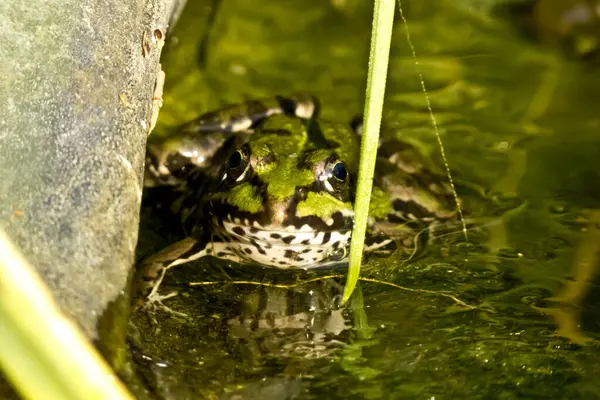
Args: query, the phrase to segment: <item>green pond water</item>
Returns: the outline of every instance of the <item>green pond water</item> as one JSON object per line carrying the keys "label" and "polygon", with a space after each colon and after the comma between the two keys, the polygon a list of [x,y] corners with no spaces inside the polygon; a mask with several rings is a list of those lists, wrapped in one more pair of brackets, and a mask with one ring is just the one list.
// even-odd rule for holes
{"label": "green pond water", "polygon": [[[139,398],[169,399],[226,398],[507,399],[600,399],[600,306],[597,249],[600,244],[600,118],[598,99],[600,76],[596,65],[526,38],[513,21],[496,17],[490,11],[494,2],[424,0],[403,3],[419,64],[416,68],[399,17],[394,29],[382,133],[415,143],[439,163],[440,155],[417,73],[423,73],[451,168],[470,220],[468,242],[457,227],[439,233],[416,258],[402,254],[368,260],[362,276],[400,286],[362,280],[348,307],[337,307],[344,281],[340,278],[322,279],[287,288],[225,283],[190,287],[187,282],[239,280],[285,284],[346,272],[338,270],[310,274],[248,268],[205,260],[170,270],[161,291],[178,290],[180,295],[164,303],[189,317],[180,319],[162,312],[134,314],[129,334],[136,378],[130,386]],[[163,108],[154,135],[163,135],[200,114],[226,104],[278,94],[305,92],[318,96],[322,105],[321,118],[345,122],[362,113],[373,3],[355,0],[290,0],[282,2],[263,0],[196,1],[189,2],[164,51],[163,68],[167,74]],[[138,256],[142,257],[167,245],[178,233],[144,208]]]}

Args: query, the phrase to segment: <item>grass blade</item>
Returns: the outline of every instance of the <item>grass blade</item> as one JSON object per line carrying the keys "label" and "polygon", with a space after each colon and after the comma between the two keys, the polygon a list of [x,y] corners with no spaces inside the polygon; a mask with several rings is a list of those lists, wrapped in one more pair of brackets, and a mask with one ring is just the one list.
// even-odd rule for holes
{"label": "grass blade", "polygon": [[361,147],[361,155],[355,204],[355,219],[352,235],[348,276],[344,290],[343,299],[344,303],[349,299],[356,285],[360,272],[372,186],[378,143],[386,82],[395,6],[396,0],[375,0],[369,61],[362,142]]}
{"label": "grass blade", "polygon": [[0,367],[24,399],[62,399],[66,400],[85,399],[109,399],[120,400],[133,398],[108,366],[73,323],[60,312],[49,290],[39,278],[34,270],[13,247],[6,236],[0,230]]}

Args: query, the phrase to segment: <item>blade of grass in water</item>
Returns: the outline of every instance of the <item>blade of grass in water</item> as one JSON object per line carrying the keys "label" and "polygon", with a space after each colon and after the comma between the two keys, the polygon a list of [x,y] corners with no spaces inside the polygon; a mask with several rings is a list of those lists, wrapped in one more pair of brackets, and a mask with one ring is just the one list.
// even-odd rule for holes
{"label": "blade of grass in water", "polygon": [[396,0],[375,0],[367,83],[363,133],[361,148],[361,153],[355,204],[355,219],[352,235],[348,276],[344,290],[343,299],[344,303],[349,299],[356,285],[359,275],[361,265],[369,208],[375,164],[387,74],[395,5]]}
{"label": "blade of grass in water", "polygon": [[33,269],[11,245],[8,238],[0,230],[0,340],[2,344],[0,352],[0,367],[24,399],[112,399],[116,400],[133,399],[109,367],[71,321],[60,312],[48,289],[39,279]]}

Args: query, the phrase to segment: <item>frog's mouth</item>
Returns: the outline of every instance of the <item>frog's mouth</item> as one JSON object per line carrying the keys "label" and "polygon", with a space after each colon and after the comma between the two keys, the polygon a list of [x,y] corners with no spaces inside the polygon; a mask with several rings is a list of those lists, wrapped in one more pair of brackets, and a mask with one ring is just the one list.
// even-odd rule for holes
{"label": "frog's mouth", "polygon": [[305,223],[299,229],[292,225],[285,226],[287,227],[270,225],[263,226],[255,221],[241,220],[237,218],[219,218],[213,215],[213,234],[217,236],[219,240],[227,244],[227,250],[236,254],[241,263],[259,264],[279,268],[294,268],[309,269],[338,264],[346,259],[351,233],[351,229],[346,228],[330,230],[318,230]]}

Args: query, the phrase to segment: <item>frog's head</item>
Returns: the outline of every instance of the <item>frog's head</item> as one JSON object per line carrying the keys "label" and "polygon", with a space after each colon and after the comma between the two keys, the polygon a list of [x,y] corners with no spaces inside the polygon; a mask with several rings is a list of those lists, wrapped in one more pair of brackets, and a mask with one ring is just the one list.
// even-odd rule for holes
{"label": "frog's head", "polygon": [[338,262],[345,257],[353,223],[352,193],[350,172],[346,163],[333,149],[305,149],[307,137],[287,130],[279,130],[275,132],[266,131],[252,134],[252,139],[233,152],[224,168],[220,184],[208,197],[208,213],[211,217],[212,231],[224,241],[230,243],[230,250],[236,252],[242,261],[284,268],[313,268]]}

